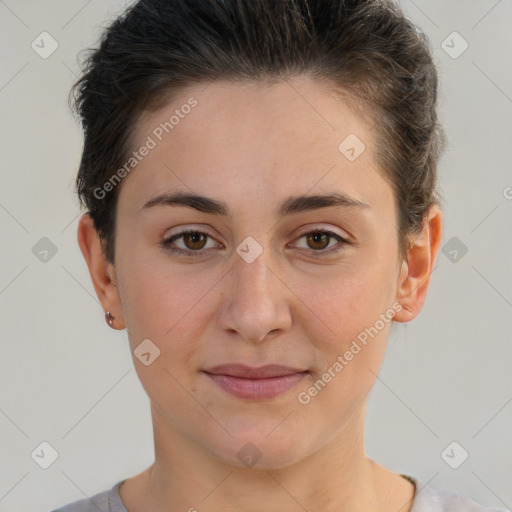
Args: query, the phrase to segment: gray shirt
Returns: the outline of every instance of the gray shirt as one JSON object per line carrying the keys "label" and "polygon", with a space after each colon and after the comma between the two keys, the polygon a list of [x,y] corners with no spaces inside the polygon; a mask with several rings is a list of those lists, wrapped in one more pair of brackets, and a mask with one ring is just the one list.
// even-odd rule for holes
{"label": "gray shirt", "polygon": [[[421,483],[416,479],[407,475],[401,475],[410,480],[415,486],[415,494],[410,512],[511,512],[504,509],[485,507],[479,504],[467,497],[448,491],[439,491]],[[110,490],[104,491],[95,495],[90,498],[83,499],[69,504],[51,512],[128,512],[120,498],[119,489],[124,480],[122,480],[114,485]]]}

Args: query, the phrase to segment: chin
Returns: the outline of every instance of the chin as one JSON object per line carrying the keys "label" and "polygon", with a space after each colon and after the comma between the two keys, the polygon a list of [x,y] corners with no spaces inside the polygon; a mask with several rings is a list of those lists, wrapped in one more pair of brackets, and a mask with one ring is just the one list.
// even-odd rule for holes
{"label": "chin", "polygon": [[298,432],[276,427],[282,419],[269,418],[258,421],[253,418],[248,418],[230,421],[227,430],[234,436],[231,438],[223,437],[221,443],[210,447],[214,454],[228,464],[242,468],[266,470],[279,469],[290,465],[307,456],[304,452],[306,448],[302,441],[308,437],[307,431],[302,434]]}

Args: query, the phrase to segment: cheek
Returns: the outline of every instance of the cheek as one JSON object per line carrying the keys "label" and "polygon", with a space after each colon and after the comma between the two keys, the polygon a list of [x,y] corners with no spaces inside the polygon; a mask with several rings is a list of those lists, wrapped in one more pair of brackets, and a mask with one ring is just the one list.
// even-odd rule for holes
{"label": "cheek", "polygon": [[323,283],[316,281],[311,286],[311,280],[302,284],[302,290],[299,295],[307,307],[302,311],[308,311],[309,321],[304,318],[302,324],[306,330],[306,336],[315,347],[319,356],[314,367],[315,371],[307,383],[301,387],[302,393],[299,398],[300,404],[309,403],[308,407],[313,407],[319,416],[324,417],[326,424],[335,419],[334,424],[342,425],[367,396],[374,384],[385,354],[386,343],[394,312],[387,279],[382,279],[382,273],[365,268],[365,271],[344,274]]}
{"label": "cheek", "polygon": [[[160,261],[151,261],[149,255],[145,258],[127,260],[124,267],[127,271],[123,276],[122,301],[134,366],[143,387],[150,398],[160,404],[180,404],[183,397],[182,385],[193,392],[193,381],[189,380],[195,369],[194,357],[201,335],[202,323],[205,319],[204,305],[207,297],[203,298],[205,291],[212,287],[203,279],[201,283],[182,272],[176,272],[177,266],[162,265]],[[137,357],[137,347],[148,338],[158,349],[158,356],[147,367]]]}
{"label": "cheek", "polygon": [[319,355],[315,365],[316,372],[303,388],[305,401],[310,399],[323,409],[332,411],[332,403],[340,404],[338,411],[338,421],[344,421],[347,411],[353,411],[368,394],[374,383],[384,357],[387,338],[395,312],[392,307],[394,300],[394,286],[392,270],[394,263],[390,252],[375,258],[375,252],[368,256],[361,251],[358,258],[348,259],[329,276],[325,275],[320,279],[313,279],[309,276],[297,281],[297,294],[307,306],[301,308],[309,318],[302,318],[302,324],[306,330],[306,336],[315,346]]}
{"label": "cheek", "polygon": [[122,298],[125,317],[129,333],[136,337],[160,338],[184,312],[180,311],[184,298],[179,292],[179,278],[172,280],[162,273],[162,269],[148,261],[140,264],[128,261],[123,278]]}
{"label": "cheek", "polygon": [[378,320],[380,315],[390,308],[394,299],[394,285],[392,281],[389,262],[375,258],[366,260],[363,256],[359,258],[354,258],[320,277],[303,276],[295,281],[293,289],[306,308],[302,308],[312,321],[302,324],[316,331],[316,335],[311,337],[327,347],[332,345],[334,349],[342,350],[344,346],[366,328],[371,326]]}
{"label": "cheek", "polygon": [[169,360],[178,361],[192,352],[208,317],[208,305],[220,278],[213,273],[202,273],[199,279],[192,265],[181,266],[167,262],[164,255],[141,251],[141,257],[134,253],[123,261],[121,278],[123,283],[121,292],[123,308],[132,350],[144,339],[149,338],[157,345],[163,355],[169,355]]}

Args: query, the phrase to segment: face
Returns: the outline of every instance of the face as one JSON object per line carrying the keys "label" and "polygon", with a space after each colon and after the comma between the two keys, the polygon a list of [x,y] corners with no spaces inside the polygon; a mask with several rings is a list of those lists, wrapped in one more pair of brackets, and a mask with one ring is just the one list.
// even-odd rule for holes
{"label": "face", "polygon": [[[349,431],[350,420],[363,405],[379,371],[393,314],[400,308],[396,301],[400,269],[395,203],[392,189],[374,162],[375,132],[342,101],[332,96],[322,83],[300,77],[269,86],[260,83],[234,84],[215,82],[183,89],[169,105],[142,117],[137,125],[134,148],[151,147],[120,185],[114,267],[120,301],[118,314],[125,321],[132,351],[144,351],[147,365],[134,355],[135,368],[152,405],[153,420],[160,435],[208,452],[221,460],[243,467],[246,455],[260,458],[259,467],[274,468],[306,458]],[[353,133],[366,147],[354,145],[354,138],[338,146]],[[205,200],[185,199],[188,194],[209,198]],[[173,116],[172,128],[163,124]],[[180,200],[169,196],[181,192]]]}

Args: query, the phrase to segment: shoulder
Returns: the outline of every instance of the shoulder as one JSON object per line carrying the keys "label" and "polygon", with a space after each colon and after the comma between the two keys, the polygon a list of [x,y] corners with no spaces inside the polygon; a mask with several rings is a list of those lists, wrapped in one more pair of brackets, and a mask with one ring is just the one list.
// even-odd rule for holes
{"label": "shoulder", "polygon": [[96,494],[90,498],[86,498],[70,503],[50,512],[127,512],[120,498],[119,489],[124,480],[119,482],[118,482],[110,489]]}
{"label": "shoulder", "polygon": [[451,491],[435,489],[423,483],[412,477],[406,477],[415,484],[416,490],[412,506],[409,512],[510,512],[504,509],[488,507],[481,505],[470,498]]}

